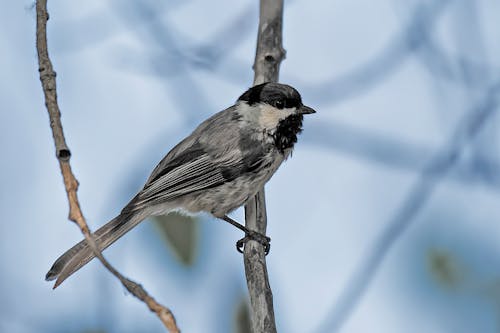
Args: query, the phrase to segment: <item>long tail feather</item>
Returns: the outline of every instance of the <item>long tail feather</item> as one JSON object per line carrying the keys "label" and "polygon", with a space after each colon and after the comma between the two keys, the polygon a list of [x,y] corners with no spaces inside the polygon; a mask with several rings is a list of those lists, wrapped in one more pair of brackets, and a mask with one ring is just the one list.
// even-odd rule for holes
{"label": "long tail feather", "polygon": [[[46,275],[45,279],[49,281],[57,279],[53,288],[55,289],[58,286],[66,279],[90,261],[95,257],[91,249],[87,244],[86,240],[82,240],[59,257]],[[99,229],[94,234],[95,239],[98,246],[101,250],[105,249],[138,224],[146,217],[141,214],[122,213]]]}

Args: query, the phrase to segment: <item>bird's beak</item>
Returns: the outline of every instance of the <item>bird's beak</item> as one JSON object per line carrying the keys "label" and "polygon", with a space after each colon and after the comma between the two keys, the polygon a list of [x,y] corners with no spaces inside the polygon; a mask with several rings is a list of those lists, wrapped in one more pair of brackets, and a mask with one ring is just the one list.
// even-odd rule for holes
{"label": "bird's beak", "polygon": [[303,105],[302,105],[299,110],[298,110],[300,114],[311,114],[316,113],[316,111],[310,107]]}

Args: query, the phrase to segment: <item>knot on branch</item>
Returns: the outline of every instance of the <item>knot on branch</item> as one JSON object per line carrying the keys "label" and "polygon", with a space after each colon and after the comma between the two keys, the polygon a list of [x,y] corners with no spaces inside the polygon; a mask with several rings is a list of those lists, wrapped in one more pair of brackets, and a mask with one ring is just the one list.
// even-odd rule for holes
{"label": "knot on branch", "polygon": [[69,149],[62,149],[57,152],[57,158],[63,161],[69,161],[70,157],[71,157],[71,153]]}
{"label": "knot on branch", "polygon": [[128,279],[123,279],[122,282],[125,287],[128,291],[129,292],[142,301],[147,303],[151,297],[147,295],[141,284],[135,282]]}
{"label": "knot on branch", "polygon": [[56,81],[55,79],[57,75],[55,71],[52,70],[51,66],[46,66],[48,67],[40,67],[39,69],[40,75],[40,79],[44,88],[46,92],[50,91],[51,92],[56,90]]}
{"label": "knot on branch", "polygon": [[40,67],[42,68],[39,68],[39,72],[41,73],[40,77],[42,81],[48,79],[56,78],[57,75],[55,71],[49,69],[44,67]]}
{"label": "knot on branch", "polygon": [[274,49],[269,52],[264,53],[262,58],[267,64],[272,65],[278,65],[284,58],[285,60],[286,52],[283,48],[277,48],[279,49]]}
{"label": "knot on branch", "polygon": [[267,55],[264,57],[265,61],[270,62],[274,62],[275,60],[274,56],[269,54],[270,55]]}

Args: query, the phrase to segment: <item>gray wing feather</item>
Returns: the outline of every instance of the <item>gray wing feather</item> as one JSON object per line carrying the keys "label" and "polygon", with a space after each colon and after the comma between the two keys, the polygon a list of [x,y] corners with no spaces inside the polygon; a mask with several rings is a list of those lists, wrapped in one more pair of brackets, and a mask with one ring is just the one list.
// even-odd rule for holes
{"label": "gray wing feather", "polygon": [[164,201],[172,200],[184,195],[215,186],[223,184],[225,179],[218,167],[213,163],[207,154],[198,159],[189,162],[174,169],[148,184],[144,188],[138,195],[134,204],[135,207],[141,207],[145,205],[160,203]]}
{"label": "gray wing feather", "polygon": [[239,134],[237,124],[232,120],[234,108],[230,108],[216,114],[204,122],[189,136],[182,141],[168,153],[153,171],[144,187],[125,209],[128,210],[137,210],[152,205],[175,199],[187,194],[220,185],[229,180],[223,171],[240,167],[243,162],[241,151],[239,147]]}
{"label": "gray wing feather", "polygon": [[211,146],[223,149],[227,149],[231,150],[237,148],[239,139],[238,126],[232,119],[235,113],[235,107],[234,106],[215,114],[203,122],[188,136],[176,145],[159,163],[152,172],[146,184],[147,185],[166,169],[170,167],[172,163],[182,155],[186,155],[188,153],[196,155],[196,150],[192,148],[197,145],[201,145],[210,150]]}

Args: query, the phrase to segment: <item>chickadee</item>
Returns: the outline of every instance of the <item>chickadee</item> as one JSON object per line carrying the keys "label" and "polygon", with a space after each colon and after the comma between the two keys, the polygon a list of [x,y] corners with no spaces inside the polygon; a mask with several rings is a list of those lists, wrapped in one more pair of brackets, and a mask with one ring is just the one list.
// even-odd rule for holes
{"label": "chickadee", "polygon": [[[265,83],[250,88],[237,100],[236,104],[214,115],[199,125],[192,133],[173,148],[155,168],[141,191],[124,207],[120,214],[95,232],[94,236],[99,249],[105,249],[138,224],[149,216],[166,214],[175,209],[179,209],[194,213],[204,211],[228,222],[245,231],[245,238],[239,241],[238,247],[248,239],[254,239],[266,246],[266,253],[269,249],[269,238],[247,229],[226,215],[241,206],[256,194],[272,176],[284,160],[288,158],[297,140],[297,136],[302,130],[303,115],[315,113],[313,109],[302,104],[301,97],[297,90],[288,85],[275,83]],[[54,288],[95,257],[85,239],[74,246],[57,259],[46,275],[46,281],[57,279]]]}

